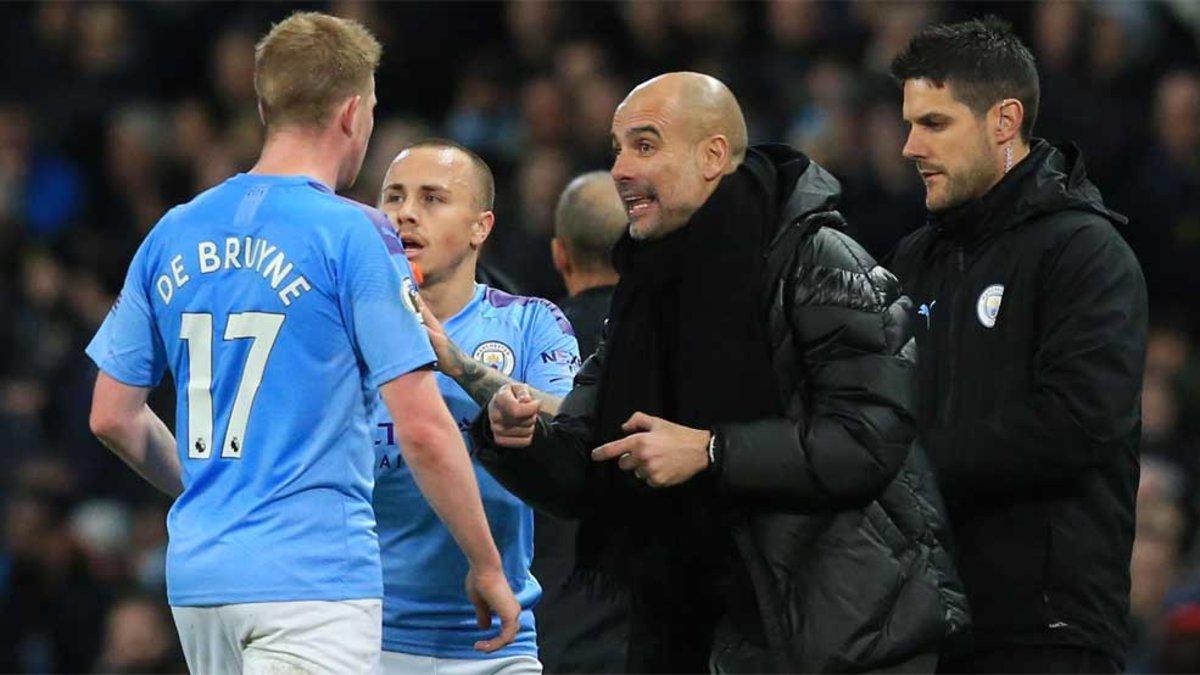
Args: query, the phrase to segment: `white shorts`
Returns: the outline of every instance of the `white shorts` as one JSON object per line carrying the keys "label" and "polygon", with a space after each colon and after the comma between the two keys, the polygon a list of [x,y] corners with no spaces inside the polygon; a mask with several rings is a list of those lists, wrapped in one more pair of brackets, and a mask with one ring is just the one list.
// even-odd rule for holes
{"label": "white shorts", "polygon": [[247,675],[335,674],[340,675],[358,674],[369,675],[377,670],[381,645],[381,602],[379,599],[247,603],[202,607],[171,607],[189,670],[194,675],[224,675],[240,673]]}
{"label": "white shorts", "polygon": [[537,658],[525,655],[494,658],[472,659],[452,659],[423,656],[387,651],[382,651],[379,674],[384,675],[541,675],[544,667]]}

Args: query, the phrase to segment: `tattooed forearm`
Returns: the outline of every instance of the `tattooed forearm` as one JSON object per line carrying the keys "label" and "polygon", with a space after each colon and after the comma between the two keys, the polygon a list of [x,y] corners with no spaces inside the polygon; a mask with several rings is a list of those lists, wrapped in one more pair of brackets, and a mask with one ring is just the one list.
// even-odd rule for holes
{"label": "tattooed forearm", "polygon": [[[493,368],[487,366],[456,349],[456,359],[461,368],[451,377],[481,406],[487,406],[495,392],[506,384],[519,384],[519,382],[505,375]],[[550,395],[529,386],[530,391],[541,404],[541,411],[550,415],[556,415],[562,398]]]}

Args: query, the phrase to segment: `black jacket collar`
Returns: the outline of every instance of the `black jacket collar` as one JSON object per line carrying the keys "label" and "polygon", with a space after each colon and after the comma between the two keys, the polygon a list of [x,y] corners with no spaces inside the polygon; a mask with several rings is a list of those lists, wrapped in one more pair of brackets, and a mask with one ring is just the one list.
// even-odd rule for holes
{"label": "black jacket collar", "polygon": [[1124,224],[1128,219],[1106,208],[1097,188],[1088,179],[1079,149],[1073,144],[1055,145],[1041,139],[1034,139],[1029,154],[1003,177],[990,191],[981,197],[930,216],[930,224],[934,226],[938,237],[963,245],[969,245],[1042,215],[1067,210],[1083,210],[1096,213],[1118,224]]}

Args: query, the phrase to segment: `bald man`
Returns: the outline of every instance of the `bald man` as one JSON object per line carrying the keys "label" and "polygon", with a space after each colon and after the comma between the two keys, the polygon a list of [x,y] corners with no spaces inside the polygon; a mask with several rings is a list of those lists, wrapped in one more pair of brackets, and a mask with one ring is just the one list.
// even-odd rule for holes
{"label": "bald man", "polygon": [[965,602],[942,538],[946,523],[931,473],[915,445],[910,304],[894,278],[839,229],[837,180],[803,154],[780,144],[747,147],[745,122],[734,95],[717,79],[694,73],[671,73],[641,84],[618,106],[612,122],[613,178],[630,222],[612,257],[620,275],[602,345],[583,367],[551,422],[502,387],[473,427],[480,461],[506,487],[538,508],[581,519],[575,572],[599,590],[624,587],[632,591],[627,669],[638,672],[932,672],[941,640],[960,631],[966,620]]}
{"label": "bald man", "polygon": [[[540,658],[549,673],[607,673],[623,671],[628,634],[627,603],[619,593],[600,598],[573,582],[577,523],[540,512],[535,514],[535,554],[532,570],[544,590],[542,599],[535,608]],[[612,248],[627,229],[627,216],[610,174],[602,170],[579,175],[567,185],[559,199],[555,214],[555,237],[551,242],[554,265],[562,277],[570,297],[558,303],[574,328],[579,342],[580,352],[585,358],[595,351],[618,278],[611,261]]]}
{"label": "bald man", "polygon": [[608,172],[596,171],[581,175],[570,182],[561,195],[555,213],[554,237],[551,242],[553,264],[563,279],[569,298],[561,303],[562,309],[575,328],[582,356],[589,356],[594,352],[618,277],[611,260],[612,249],[625,231],[628,223],[622,202]]}

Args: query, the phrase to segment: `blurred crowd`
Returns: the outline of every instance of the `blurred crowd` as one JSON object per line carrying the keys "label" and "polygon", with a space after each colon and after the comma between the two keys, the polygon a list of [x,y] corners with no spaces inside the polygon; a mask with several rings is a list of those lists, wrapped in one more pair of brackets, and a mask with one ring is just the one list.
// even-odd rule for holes
{"label": "blurred crowd", "polygon": [[[753,142],[784,141],[804,150],[835,173],[844,183],[843,210],[856,236],[879,258],[924,219],[921,183],[900,152],[906,133],[900,118],[899,91],[886,75],[892,55],[924,24],[994,13],[1011,21],[1039,58],[1043,100],[1035,135],[1078,143],[1108,204],[1132,219],[1124,234],[1141,260],[1151,294],[1153,327],[1144,398],[1144,454],[1133,567],[1134,671],[1200,672],[1200,323],[1200,11],[1190,3],[1104,2],[1096,3],[725,2],[549,3],[93,3],[0,4],[0,252],[0,392],[0,496],[4,517],[0,556],[0,672],[181,672],[183,667],[163,593],[166,502],[98,444],[88,432],[87,415],[95,370],[82,351],[119,290],[131,253],[165,209],[252,165],[262,141],[253,85],[253,45],[270,24],[298,8],[325,10],[366,23],[386,47],[377,83],[377,126],[362,174],[348,196],[373,204],[385,168],[405,143],[430,135],[450,137],[480,152],[497,173],[497,225],[483,262],[518,292],[557,299],[564,291],[551,265],[548,245],[556,196],[574,174],[608,166],[611,113],[631,86],[661,71],[698,70],[724,79],[743,103]],[[164,386],[151,402],[170,425],[175,403]]]}

